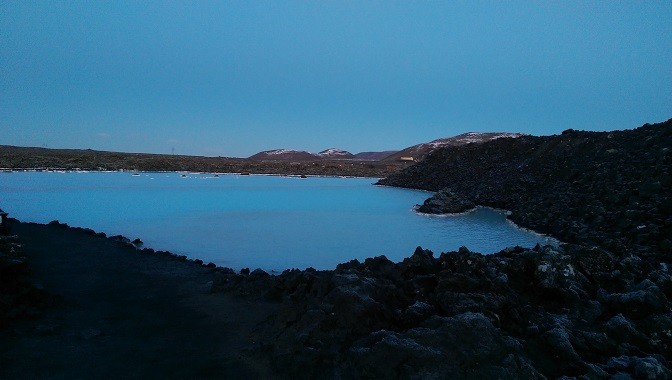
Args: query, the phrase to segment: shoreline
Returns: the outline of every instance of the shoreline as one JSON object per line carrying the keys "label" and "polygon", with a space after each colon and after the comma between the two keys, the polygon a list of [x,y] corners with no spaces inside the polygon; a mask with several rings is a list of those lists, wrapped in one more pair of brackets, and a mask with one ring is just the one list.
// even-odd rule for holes
{"label": "shoreline", "polygon": [[163,256],[188,263],[192,263],[207,268],[229,273],[234,272],[233,268],[218,266],[211,262],[206,263],[199,258],[190,257],[187,255],[166,250],[155,249],[151,247],[146,247],[140,237],[132,240],[126,236],[118,234],[116,235],[110,235],[101,231],[96,231],[87,227],[75,226],[71,226],[66,223],[62,223],[58,220],[54,220],[48,223],[30,222],[21,221],[13,218],[9,218],[11,223],[20,224],[33,225],[45,227],[49,226],[66,230],[80,232],[86,235],[93,236],[97,238],[109,240],[118,243],[122,246],[130,249],[134,249],[138,254]]}
{"label": "shoreline", "polygon": [[551,241],[549,244],[556,247],[563,244],[567,244],[551,234],[544,233],[519,225],[508,217],[513,213],[508,210],[488,206],[478,205],[467,211],[456,213],[444,213],[440,214],[430,213],[424,213],[417,211],[420,205],[416,205],[411,209],[419,215],[425,217],[430,217],[444,218],[457,217],[467,215],[476,211],[479,209],[484,209],[493,211],[501,214],[505,216],[505,220],[517,229],[529,233],[533,234]]}
{"label": "shoreline", "polygon": [[278,174],[347,176],[382,178],[409,165],[402,162],[387,162],[364,160],[319,159],[304,161],[260,161],[241,158],[187,156],[140,154],[131,154],[116,152],[103,152],[83,150],[67,150],[4,146],[0,145],[0,167],[11,170],[18,168],[32,170],[91,170],[120,171],[193,172]]}
{"label": "shoreline", "polygon": [[[632,349],[659,352],[670,342],[660,337],[670,325],[662,317],[670,310],[667,301],[640,304],[636,295],[642,292],[647,300],[666,300],[659,289],[664,283],[641,279],[642,261],[635,268],[633,258],[566,243],[560,247],[508,248],[488,256],[462,249],[437,256],[419,246],[412,255],[396,264],[382,256],[339,264],[334,270],[287,270],[272,276],[260,270],[235,272],[164,251],[140,249],[122,236],[106,236],[89,229],[58,224],[23,223],[12,219],[10,224],[24,244],[34,273],[30,276],[59,300],[58,306],[37,307],[37,315],[15,325],[14,332],[0,329],[5,343],[0,350],[10,362],[0,360],[0,372],[17,379],[19,373],[43,377],[49,366],[37,365],[32,355],[48,355],[51,361],[69,363],[70,358],[52,348],[67,344],[82,353],[78,364],[66,364],[58,373],[68,377],[94,377],[101,365],[118,374],[129,369],[126,347],[152,347],[131,360],[135,372],[147,375],[156,369],[153,351],[186,377],[192,376],[217,362],[216,368],[233,373],[282,378],[351,377],[371,372],[377,377],[403,377],[426,370],[439,377],[520,377],[557,376],[588,367],[590,376],[602,377],[649,363],[653,372],[671,376],[665,356],[659,354],[642,356],[633,351],[623,351],[625,367],[614,367],[614,346],[633,343],[621,334],[623,323],[648,340]],[[218,355],[203,355],[214,342],[234,342],[236,360],[232,356],[220,362]],[[166,323],[176,327],[190,351],[165,347]],[[635,276],[629,289],[612,281],[609,267],[602,267],[604,260],[622,263],[621,279]],[[607,339],[598,347],[577,345],[585,332]],[[116,322],[103,317],[120,309],[128,316]],[[129,323],[140,324],[146,341],[125,327]],[[553,342],[565,333],[573,343],[566,347]],[[101,357],[85,353],[93,347],[110,353]],[[196,307],[173,315],[176,305]],[[559,362],[545,360],[559,355],[570,359]],[[159,322],[140,316],[156,313]],[[239,331],[233,338],[225,325]],[[112,357],[124,357],[120,368]],[[100,293],[90,298],[91,285]],[[513,363],[521,361],[529,363],[525,368]],[[534,356],[524,347],[536,347]],[[176,293],[164,294],[167,285]],[[100,308],[109,302],[118,306]],[[520,343],[510,347],[511,338]]]}
{"label": "shoreline", "polygon": [[[218,265],[212,262],[207,262],[198,257],[194,257],[188,252],[175,252],[168,250],[158,249],[154,247],[146,246],[141,236],[133,239],[121,234],[109,234],[103,231],[97,231],[89,227],[78,226],[74,226],[55,220],[45,223],[26,221],[22,221],[15,218],[7,218],[12,223],[42,226],[48,226],[80,232],[90,236],[94,236],[102,239],[106,239],[120,243],[126,247],[135,249],[140,254],[152,254],[165,256],[182,261],[193,263],[228,274],[256,270],[268,274],[272,276],[276,276],[288,271],[304,271],[313,268],[310,266],[304,269],[296,268],[287,268],[280,270],[267,270],[260,268],[253,268],[249,266],[244,266],[240,268],[235,268]],[[542,234],[519,226],[514,222],[507,219],[516,228],[539,236],[545,239],[552,239],[553,241],[543,245],[538,243],[543,247],[548,245],[556,248],[562,245],[566,244],[551,236]],[[447,214],[443,215],[416,213],[420,216],[427,217],[445,217],[458,216],[472,212],[479,208],[486,209],[498,212],[503,212],[504,210],[497,209],[484,206],[477,206],[473,210],[457,215]],[[486,256],[493,255],[499,252],[521,246],[509,246],[503,248],[496,252],[479,252],[477,253]],[[320,271],[332,271],[346,262],[337,264],[334,268],[320,269]],[[366,260],[374,258],[375,254],[371,253],[373,255],[362,260]],[[394,264],[398,264],[409,257],[405,257]],[[533,247],[523,247],[522,248],[530,249]]]}
{"label": "shoreline", "polygon": [[300,174],[266,173],[251,173],[243,174],[246,172],[199,172],[177,171],[136,171],[125,169],[127,170],[65,170],[47,169],[43,170],[37,169],[17,169],[5,170],[8,168],[0,168],[0,173],[7,173],[18,172],[16,173],[27,172],[60,173],[58,174],[67,173],[130,173],[145,174],[158,173],[163,174],[167,173],[184,174],[192,174],[196,175],[201,174],[206,175],[208,174],[230,176],[228,175],[247,176],[271,176],[299,178],[303,177],[312,178],[333,178],[356,179],[368,179],[379,180],[384,177],[368,176],[338,175]]}
{"label": "shoreline", "polygon": [[[186,239],[187,235],[176,244],[171,239],[161,240],[161,234],[142,233],[143,229],[132,228],[127,222],[120,223],[116,222],[98,223],[92,218],[78,218],[72,215],[65,210],[66,219],[54,218],[55,214],[40,216],[39,213],[34,212],[16,216],[16,219],[26,222],[30,222],[46,224],[55,221],[68,225],[69,227],[95,231],[95,233],[103,232],[107,235],[122,235],[130,241],[138,238],[144,242],[143,248],[147,248],[159,251],[167,251],[179,256],[183,255],[193,260],[211,261],[218,266],[231,268],[239,272],[242,268],[256,269],[260,268],[268,273],[277,274],[288,269],[305,269],[311,267],[318,267],[323,270],[333,270],[340,263],[355,257],[363,260],[376,254],[386,253],[396,261],[402,261],[408,254],[407,250],[412,250],[416,242],[423,244],[423,238],[412,239],[406,240],[413,244],[402,250],[378,244],[374,248],[370,243],[367,249],[360,249],[349,257],[345,256],[340,260],[333,259],[326,262],[316,262],[308,259],[293,261],[285,266],[280,260],[272,261],[270,265],[260,260],[245,260],[246,248],[240,245],[233,246],[234,240],[228,240],[228,243],[220,241],[206,244],[204,240],[191,239]],[[200,174],[190,177],[192,181],[183,182],[179,177],[180,172],[169,172],[168,174],[152,175],[152,173],[142,172],[142,177],[133,178],[128,174],[114,174],[112,178],[102,175],[94,177],[86,182],[94,181],[98,178],[108,178],[113,187],[118,181],[130,184],[140,184],[137,186],[150,186],[145,184],[150,183],[149,177],[154,177],[158,180],[164,179],[173,186],[179,182],[187,184],[199,179],[211,178],[211,174]],[[511,240],[508,245],[501,242],[497,244],[478,243],[478,238],[473,247],[469,242],[467,245],[485,254],[490,254],[510,246],[520,245],[530,248],[538,242],[543,245],[548,244],[553,244],[547,237],[535,233],[533,238],[524,236]],[[436,252],[455,250],[461,245],[465,245],[464,239],[455,238],[446,239],[431,245],[432,249],[436,248]],[[415,218],[425,216],[414,211],[411,215],[406,215],[406,210],[401,210],[406,218],[411,218],[409,222],[422,223],[418,225],[432,224]],[[375,193],[375,187],[371,187],[373,182],[368,178],[357,178],[354,182],[369,189]],[[385,193],[410,191],[410,194],[415,194],[411,198],[425,194],[423,190],[393,188],[396,190],[389,190]],[[509,225],[500,222],[498,218],[497,226],[501,226],[504,231],[510,231],[511,236],[519,236],[513,229],[509,230]],[[238,178],[238,174],[222,174],[222,179],[230,180]],[[48,183],[50,176],[44,177],[40,174],[32,174],[29,178],[40,178]],[[339,183],[341,178],[329,177],[334,179],[326,180],[326,185],[332,182]],[[339,253],[338,247],[334,248],[329,249],[336,257]],[[409,205],[417,202],[417,199],[410,199],[410,202],[402,202]],[[258,178],[271,177],[268,175],[254,175]],[[287,252],[286,256],[290,256],[291,250],[287,249],[282,253]],[[488,235],[482,233],[482,240],[486,240]],[[520,227],[515,225],[511,226],[520,231]],[[21,177],[17,177],[17,183],[21,183]],[[283,178],[284,176],[275,175],[274,178]],[[325,246],[319,242],[318,249]],[[263,252],[255,250],[255,253],[263,254]],[[95,213],[92,202],[91,211]],[[210,186],[203,182],[204,186],[209,188]],[[347,182],[343,182],[344,186],[349,186]],[[228,252],[225,247],[230,244]],[[215,182],[206,181],[207,183],[214,184]],[[35,216],[31,219],[27,219],[31,215]],[[308,258],[310,253],[303,255]],[[197,223],[196,228],[202,228]],[[324,241],[331,241],[326,237]],[[300,245],[300,241],[293,245]],[[376,249],[380,247],[385,247],[385,249]],[[109,182],[104,179],[105,184]],[[180,232],[185,231],[180,228]],[[334,244],[338,245],[338,240]],[[96,185],[92,182],[92,186]]]}

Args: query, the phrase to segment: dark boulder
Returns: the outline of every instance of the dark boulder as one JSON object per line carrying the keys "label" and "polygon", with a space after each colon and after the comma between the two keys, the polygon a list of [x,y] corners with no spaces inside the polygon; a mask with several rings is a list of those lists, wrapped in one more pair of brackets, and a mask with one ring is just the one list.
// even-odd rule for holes
{"label": "dark boulder", "polygon": [[603,290],[599,295],[602,301],[609,309],[615,313],[621,313],[633,319],[640,319],[655,313],[661,313],[669,310],[669,304],[664,294],[654,283],[649,280],[643,280],[642,282],[633,287],[630,292],[607,294]]}
{"label": "dark boulder", "polygon": [[616,374],[632,374],[637,379],[668,379],[672,377],[672,371],[653,356],[646,357],[624,356],[611,358],[608,362],[606,368],[608,372]]}
{"label": "dark boulder", "polygon": [[420,326],[402,333],[383,330],[375,332],[357,342],[349,352],[345,362],[342,367],[342,372],[346,377],[389,378],[522,378],[543,378],[521,354],[521,347],[516,340],[501,335],[486,316],[478,313],[464,313],[450,318],[432,317]]}

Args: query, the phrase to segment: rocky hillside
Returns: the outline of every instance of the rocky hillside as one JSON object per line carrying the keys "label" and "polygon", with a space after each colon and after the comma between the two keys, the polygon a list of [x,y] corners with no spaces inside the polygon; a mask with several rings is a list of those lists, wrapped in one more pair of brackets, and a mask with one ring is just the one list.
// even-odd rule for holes
{"label": "rocky hillside", "polygon": [[313,161],[323,159],[335,160],[352,159],[356,157],[352,153],[336,148],[330,148],[316,154],[305,151],[294,150],[290,149],[279,149],[260,152],[254,155],[249,157],[249,159],[254,160],[279,161],[292,161],[296,162],[305,161]]}
{"label": "rocky hillside", "polygon": [[354,155],[356,159],[366,160],[370,160],[375,161],[382,160],[392,155],[393,154],[397,153],[397,151],[384,151],[380,152],[361,152]]}
{"label": "rocky hillside", "polygon": [[519,224],[537,231],[551,234],[566,242],[595,245],[614,252],[634,251],[643,254],[657,254],[672,255],[672,119],[663,123],[643,126],[634,130],[607,132],[584,132],[568,130],[557,136],[539,137],[526,136],[513,139],[499,139],[485,143],[442,148],[433,152],[422,162],[380,181],[380,184],[437,191],[446,188],[476,204],[512,210],[510,218]]}
{"label": "rocky hillside", "polygon": [[390,155],[384,158],[385,161],[395,161],[399,160],[403,157],[411,157],[416,161],[422,161],[430,152],[444,147],[483,143],[484,142],[502,138],[516,138],[525,135],[517,133],[493,132],[485,133],[473,132],[469,132],[452,137],[437,139],[427,143],[423,143],[412,146]]}

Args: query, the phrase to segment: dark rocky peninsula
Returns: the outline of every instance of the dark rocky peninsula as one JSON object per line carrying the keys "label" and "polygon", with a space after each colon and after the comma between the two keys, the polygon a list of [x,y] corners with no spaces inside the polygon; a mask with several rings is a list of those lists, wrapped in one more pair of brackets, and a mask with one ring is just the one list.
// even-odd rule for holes
{"label": "dark rocky peninsula", "polygon": [[663,123],[643,126],[634,130],[607,132],[584,132],[568,130],[557,136],[504,138],[481,144],[472,144],[436,150],[420,163],[380,181],[379,184],[437,191],[446,188],[476,204],[510,210],[510,219],[520,225],[542,233],[548,233],[566,242],[598,246],[617,253],[635,252],[639,255],[669,257],[672,253],[672,151],[672,119]]}
{"label": "dark rocky peninsula", "polygon": [[[187,376],[226,377],[233,365],[247,375],[283,378],[527,378],[667,379],[672,377],[672,281],[670,237],[672,233],[672,120],[631,130],[605,133],[566,131],[560,136],[509,138],[436,150],[421,162],[383,180],[380,184],[439,191],[424,212],[460,212],[474,204],[511,210],[510,218],[519,225],[555,236],[564,242],[561,246],[513,247],[486,256],[463,247],[457,252],[434,253],[419,247],[410,257],[396,264],[381,256],[342,264],[332,271],[288,270],[274,277],[259,269],[235,271],[138,246],[124,237],[107,238],[90,230],[69,229],[59,223],[38,227],[15,224],[20,241],[26,241],[26,255],[52,260],[74,254],[85,264],[86,248],[73,249],[71,253],[50,243],[37,243],[36,233],[48,235],[53,240],[94,247],[110,247],[102,266],[96,265],[89,271],[120,286],[129,280],[108,268],[133,269],[131,252],[145,269],[133,273],[142,284],[198,279],[198,289],[180,307],[198,305],[200,314],[221,300],[236,317],[227,324],[210,323],[211,314],[193,325],[210,329],[207,334],[181,336],[181,344],[198,349],[221,338],[235,343],[244,360],[222,359],[218,363],[193,361],[193,371],[181,370]],[[240,331],[254,340],[236,340],[224,333],[245,319],[245,314],[259,322]],[[137,300],[145,298],[141,290],[126,311],[142,316],[148,306]],[[135,359],[135,373],[146,374],[153,363]],[[18,348],[8,349],[15,361],[28,367]],[[16,374],[20,364],[2,362],[6,374]],[[158,296],[153,301],[169,311],[169,301]],[[148,271],[147,266],[170,269],[171,273]],[[186,274],[172,275],[176,268],[190,268]],[[261,321],[257,314],[261,310],[273,310]],[[151,348],[177,353],[157,343]],[[45,276],[54,269],[40,264]],[[22,341],[24,335],[9,334],[15,341]],[[207,357],[190,350],[190,358]],[[152,334],[169,334],[156,328]],[[193,312],[182,311],[184,316],[194,316]]]}

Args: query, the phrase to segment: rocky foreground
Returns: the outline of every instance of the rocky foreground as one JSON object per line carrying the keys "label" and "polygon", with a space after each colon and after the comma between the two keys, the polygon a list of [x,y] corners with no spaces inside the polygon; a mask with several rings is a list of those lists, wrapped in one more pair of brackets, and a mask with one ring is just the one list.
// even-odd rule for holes
{"label": "rocky foreground", "polygon": [[289,271],[273,278],[259,271],[244,276],[221,272],[213,290],[266,297],[282,303],[282,311],[273,321],[263,347],[276,366],[275,370],[289,377],[312,378],[511,378],[581,377],[606,378],[617,375],[627,378],[670,378],[669,362],[672,345],[672,319],[668,299],[672,289],[668,264],[647,262],[634,255],[616,255],[599,248],[568,245],[561,247],[512,248],[486,256],[463,249],[434,257],[432,252],[418,248],[411,257],[397,264],[380,257],[339,265],[335,271]]}
{"label": "rocky foreground", "polygon": [[274,278],[259,270],[240,274],[220,269],[212,290],[262,298],[280,301],[283,310],[270,324],[263,352],[271,357],[277,372],[290,377],[315,378],[620,378],[663,379],[672,377],[672,314],[669,303],[672,298],[672,197],[672,121],[628,131],[603,133],[566,131],[561,136],[516,138],[442,149],[430,154],[426,160],[386,179],[380,184],[441,191],[419,208],[424,212],[462,212],[478,204],[512,210],[511,219],[523,226],[554,235],[567,243],[558,247],[510,248],[488,256],[463,249],[438,255],[420,248],[410,257],[397,265],[382,257],[339,265],[335,271],[288,271]]}

